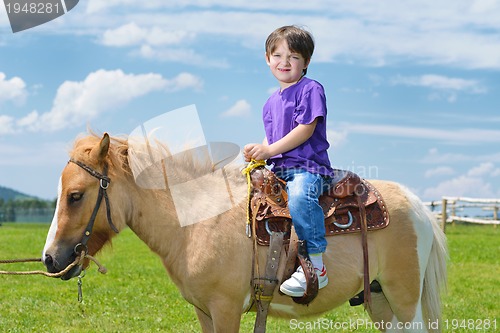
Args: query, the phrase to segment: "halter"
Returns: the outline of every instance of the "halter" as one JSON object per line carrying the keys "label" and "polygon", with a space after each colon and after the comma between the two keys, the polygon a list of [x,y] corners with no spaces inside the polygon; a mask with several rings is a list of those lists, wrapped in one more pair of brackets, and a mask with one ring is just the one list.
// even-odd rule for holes
{"label": "halter", "polygon": [[71,162],[77,165],[86,171],[91,175],[99,180],[100,186],[96,203],[88,224],[84,232],[81,242],[75,246],[74,251],[77,254],[83,250],[87,253],[88,252],[87,243],[91,235],[95,220],[103,198],[103,196],[106,204],[106,212],[108,221],[110,228],[116,233],[120,232],[118,230],[112,222],[110,210],[110,206],[108,196],[106,190],[108,188],[111,181],[107,174],[108,167],[106,163],[102,174],[98,172],[81,162],[75,160],[71,158],[67,163]]}

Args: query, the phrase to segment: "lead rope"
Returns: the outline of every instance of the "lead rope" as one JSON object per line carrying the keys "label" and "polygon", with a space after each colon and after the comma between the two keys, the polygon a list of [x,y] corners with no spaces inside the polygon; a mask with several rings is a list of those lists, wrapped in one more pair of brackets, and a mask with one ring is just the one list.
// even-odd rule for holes
{"label": "lead rope", "polygon": [[[47,277],[58,278],[68,273],[71,269],[77,265],[83,264],[83,259],[88,259],[94,262],[98,267],[98,271],[102,274],[107,274],[107,269],[92,256],[88,255],[85,251],[81,251],[80,255],[76,257],[74,261],[68,265],[65,269],[59,272],[55,273],[51,273],[44,271],[39,270],[31,271],[6,271],[0,270],[0,275],[43,275]],[[24,263],[27,262],[40,262],[43,260],[40,258],[25,258],[27,259],[22,259],[0,260],[0,264]],[[83,303],[82,280],[85,275],[85,270],[82,270],[82,272],[78,277],[78,301]]]}

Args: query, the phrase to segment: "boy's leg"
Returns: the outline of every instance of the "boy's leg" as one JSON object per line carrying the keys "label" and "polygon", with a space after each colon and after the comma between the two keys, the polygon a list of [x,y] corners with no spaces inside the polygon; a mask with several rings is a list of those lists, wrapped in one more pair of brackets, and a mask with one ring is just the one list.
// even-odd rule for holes
{"label": "boy's leg", "polygon": [[[325,268],[322,261],[322,253],[325,252],[327,243],[325,238],[324,215],[318,199],[323,191],[324,185],[324,180],[322,176],[303,171],[299,171],[287,176],[288,203],[293,223],[299,239],[306,240],[308,252],[317,271],[320,288],[324,287],[328,283],[328,279]],[[280,288],[281,291],[290,296],[299,297],[303,295],[305,291],[305,277],[300,267],[299,270],[293,274],[291,278],[283,283]]]}
{"label": "boy's leg", "polygon": [[319,197],[323,192],[323,176],[303,171],[294,174],[293,179],[287,182],[288,201],[288,205],[294,226],[298,235],[299,239],[307,241],[307,249],[309,254],[316,254],[325,252],[327,243],[325,237],[324,215],[322,207],[319,204]]}

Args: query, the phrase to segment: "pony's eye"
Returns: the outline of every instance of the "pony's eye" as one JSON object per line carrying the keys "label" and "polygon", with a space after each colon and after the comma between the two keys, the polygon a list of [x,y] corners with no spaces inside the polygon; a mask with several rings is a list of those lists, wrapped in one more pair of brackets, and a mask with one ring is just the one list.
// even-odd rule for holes
{"label": "pony's eye", "polygon": [[69,196],[69,203],[71,204],[77,202],[81,200],[83,196],[83,193],[75,192],[77,193],[71,193]]}

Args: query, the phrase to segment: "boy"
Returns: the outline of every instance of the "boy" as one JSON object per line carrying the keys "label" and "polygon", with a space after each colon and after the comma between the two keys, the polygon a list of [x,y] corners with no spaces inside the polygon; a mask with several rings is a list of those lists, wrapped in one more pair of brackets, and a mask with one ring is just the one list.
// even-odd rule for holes
{"label": "boy", "polygon": [[[322,85],[318,82],[305,77],[314,49],[314,41],[312,35],[303,29],[295,26],[285,26],[275,30],[266,40],[266,61],[272,73],[279,82],[280,89],[270,96],[263,108],[263,119],[266,137],[262,144],[251,143],[244,147],[244,156],[246,161],[254,160],[266,160],[278,177],[286,181],[290,212],[295,229],[300,240],[305,240],[308,252],[317,274],[320,289],[328,285],[328,279],[322,256],[326,249],[326,244],[323,212],[318,200],[320,195],[329,187],[333,173],[327,152],[329,145],[326,136],[326,99]],[[279,287],[285,295],[300,297],[304,295],[306,286],[305,276],[300,266],[295,273]]]}

